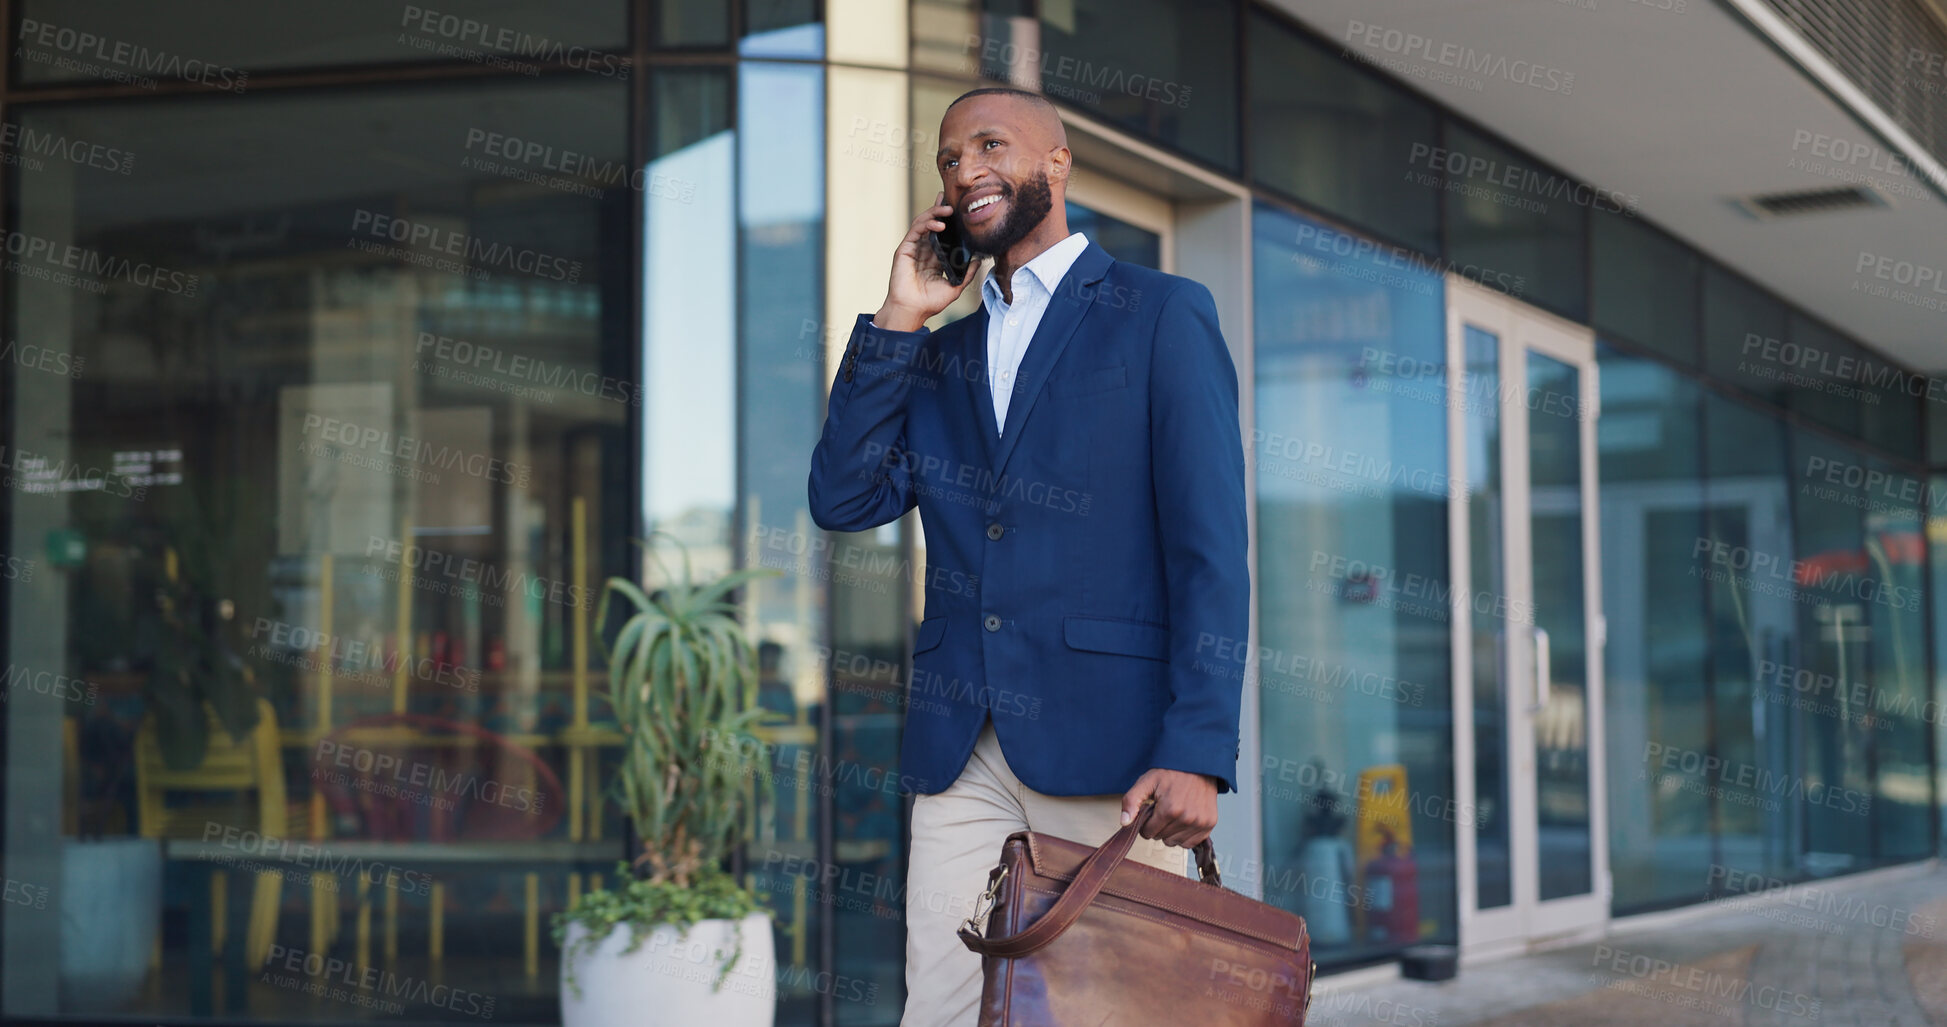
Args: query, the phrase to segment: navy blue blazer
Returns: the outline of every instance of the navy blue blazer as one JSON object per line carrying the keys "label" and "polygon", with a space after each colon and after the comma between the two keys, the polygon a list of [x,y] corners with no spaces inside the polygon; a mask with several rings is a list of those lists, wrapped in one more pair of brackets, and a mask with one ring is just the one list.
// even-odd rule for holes
{"label": "navy blue blazer", "polygon": [[901,791],[936,794],[957,780],[989,716],[1011,769],[1030,789],[1059,796],[1123,793],[1150,767],[1210,774],[1235,791],[1241,680],[1235,660],[1217,658],[1246,646],[1249,592],[1244,461],[1236,377],[1209,290],[1195,281],[1115,260],[1092,241],[1063,278],[1023,358],[1004,429],[997,439],[986,365],[985,307],[937,331],[884,331],[860,315],[831,389],[825,426],[812,458],[808,487],[810,515],[825,530],[860,531],[890,522],[918,506],[926,536],[925,611],[916,636],[900,762]]}

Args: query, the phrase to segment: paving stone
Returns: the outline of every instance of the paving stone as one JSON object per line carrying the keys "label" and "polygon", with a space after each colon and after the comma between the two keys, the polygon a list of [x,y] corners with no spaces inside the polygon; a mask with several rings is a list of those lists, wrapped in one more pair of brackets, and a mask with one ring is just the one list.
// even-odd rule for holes
{"label": "paving stone", "polygon": [[1907,876],[1860,882],[1837,878],[1798,885],[1766,902],[1720,903],[1691,921],[1650,931],[1625,927],[1602,941],[1464,967],[1456,980],[1437,984],[1401,980],[1355,989],[1334,988],[1329,977],[1322,979],[1311,1023],[1315,1027],[1468,1027],[1618,1027],[1638,1023],[1662,1027],[1931,1027],[1947,1027],[1947,869],[1927,867]]}

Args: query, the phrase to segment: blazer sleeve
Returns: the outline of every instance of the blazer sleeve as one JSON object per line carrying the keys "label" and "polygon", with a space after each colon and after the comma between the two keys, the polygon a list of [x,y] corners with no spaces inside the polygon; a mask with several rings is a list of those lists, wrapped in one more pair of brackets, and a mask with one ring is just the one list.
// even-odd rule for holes
{"label": "blazer sleeve", "polygon": [[1243,440],[1240,427],[1237,378],[1208,288],[1187,279],[1163,299],[1157,318],[1149,376],[1154,495],[1168,591],[1171,700],[1149,766],[1206,774],[1221,780],[1220,791],[1235,791],[1242,682],[1230,661],[1199,658],[1219,638],[1241,648],[1247,639],[1250,589]]}
{"label": "blazer sleeve", "polygon": [[907,397],[913,382],[913,363],[930,330],[923,327],[915,332],[888,331],[872,324],[872,314],[860,314],[832,384],[823,431],[812,456],[808,487],[809,512],[816,525],[826,530],[861,531],[894,521],[917,503],[906,454],[905,426]]}

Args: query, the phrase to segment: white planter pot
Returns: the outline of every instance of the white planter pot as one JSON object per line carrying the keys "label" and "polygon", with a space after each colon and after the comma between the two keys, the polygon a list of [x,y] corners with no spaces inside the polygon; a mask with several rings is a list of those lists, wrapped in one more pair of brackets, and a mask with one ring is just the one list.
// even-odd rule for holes
{"label": "white planter pot", "polygon": [[60,912],[60,989],[64,1011],[114,1012],[135,997],[147,977],[150,957],[158,935],[162,898],[162,852],[158,841],[139,837],[83,841],[73,838],[63,840],[61,884],[58,901]]}
{"label": "white planter pot", "polygon": [[584,949],[588,932],[581,924],[570,925],[563,948],[560,990],[563,1027],[773,1027],[777,973],[770,917],[755,912],[741,920],[743,953],[718,989],[712,988],[728,955],[736,949],[736,921],[717,919],[698,921],[683,935],[667,925],[653,929],[633,952],[627,952],[633,930],[620,924],[595,946]]}

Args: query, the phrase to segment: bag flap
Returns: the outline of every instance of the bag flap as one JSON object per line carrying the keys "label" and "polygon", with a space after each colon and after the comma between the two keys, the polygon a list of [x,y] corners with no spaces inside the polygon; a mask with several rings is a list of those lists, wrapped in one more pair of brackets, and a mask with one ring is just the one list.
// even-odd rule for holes
{"label": "bag flap", "polygon": [[[1175,875],[1132,859],[1125,859],[1111,876],[1103,892],[1298,952],[1308,951],[1308,931],[1300,915],[1252,899],[1247,896],[1185,876]],[[1030,831],[1011,834],[1008,841],[1025,840],[1029,863],[1036,876],[1067,882],[1072,881],[1079,866],[1096,849],[1054,836]]]}

